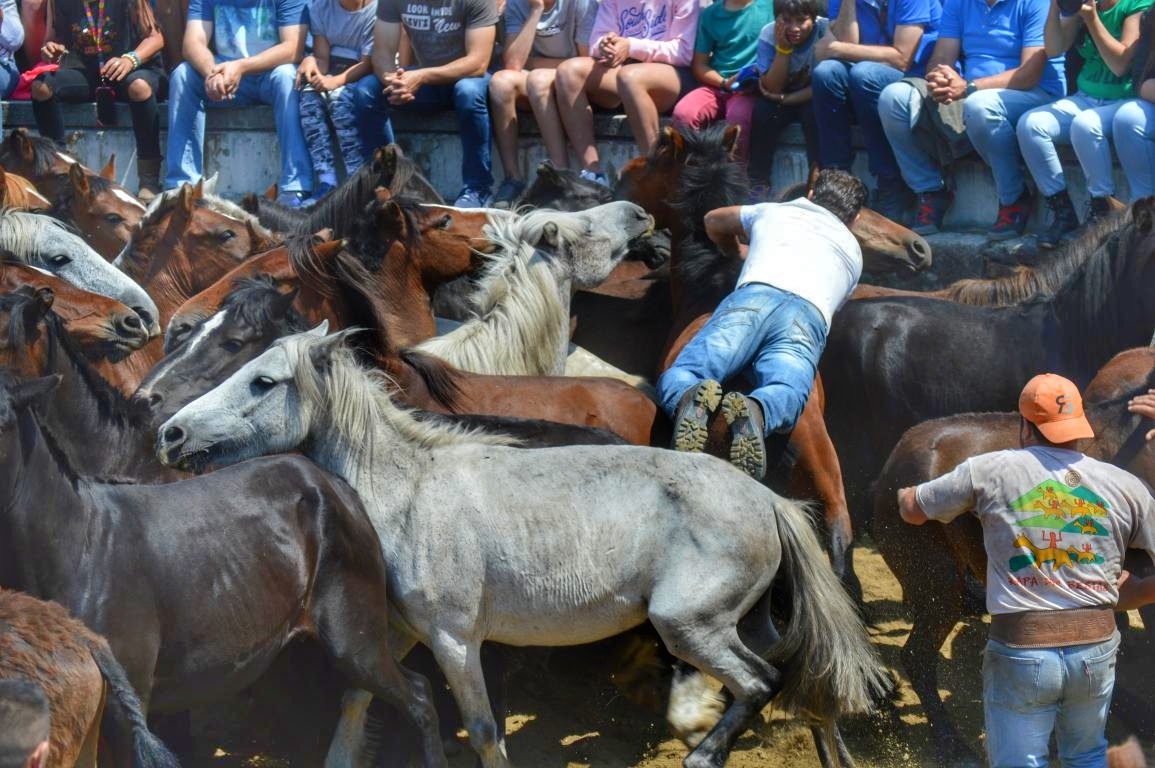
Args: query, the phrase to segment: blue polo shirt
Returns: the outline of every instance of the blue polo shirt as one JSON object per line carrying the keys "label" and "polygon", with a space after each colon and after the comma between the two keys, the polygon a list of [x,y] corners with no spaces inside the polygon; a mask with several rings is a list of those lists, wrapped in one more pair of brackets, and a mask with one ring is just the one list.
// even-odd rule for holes
{"label": "blue polo shirt", "polygon": [[[888,0],[855,0],[859,30],[859,43],[867,45],[892,45],[896,25],[922,25],[923,34],[912,61],[911,67],[905,74],[909,76],[922,76],[938,36],[942,11],[941,0],[890,0],[886,21],[886,29],[882,28],[881,19],[882,9],[888,5]],[[837,17],[842,0],[829,0],[827,17],[833,22]]]}
{"label": "blue polo shirt", "polygon": [[[969,80],[995,75],[1020,65],[1022,49],[1026,47],[1042,47],[1044,43],[1044,28],[1051,0],[997,0],[992,7],[984,0],[945,0],[939,32],[941,38],[959,40],[964,77]],[[1039,85],[1044,91],[1057,97],[1064,96],[1066,87],[1064,55],[1051,58],[1045,67]]]}

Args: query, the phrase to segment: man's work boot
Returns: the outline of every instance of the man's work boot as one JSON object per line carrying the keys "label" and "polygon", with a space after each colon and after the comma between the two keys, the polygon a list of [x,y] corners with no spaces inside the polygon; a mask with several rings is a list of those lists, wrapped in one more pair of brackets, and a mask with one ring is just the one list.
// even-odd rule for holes
{"label": "man's work boot", "polygon": [[716,381],[707,379],[685,392],[682,396],[675,414],[672,446],[674,450],[685,452],[703,452],[708,438],[709,421],[717,409],[722,395],[722,386]]}
{"label": "man's work boot", "polygon": [[721,403],[721,411],[731,430],[730,462],[760,482],[765,476],[767,465],[767,459],[764,434],[764,419],[759,403],[739,392],[730,392],[723,397]]}

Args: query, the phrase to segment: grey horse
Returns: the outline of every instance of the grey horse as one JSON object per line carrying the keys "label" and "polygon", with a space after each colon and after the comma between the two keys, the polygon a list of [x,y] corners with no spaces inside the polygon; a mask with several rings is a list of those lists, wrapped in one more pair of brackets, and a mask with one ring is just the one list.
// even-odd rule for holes
{"label": "grey horse", "polygon": [[[515,449],[495,438],[421,421],[391,401],[384,375],[360,368],[338,334],[325,336],[325,326],[283,338],[217,388],[187,405],[159,428],[157,454],[165,463],[197,470],[299,447],[322,466],[346,478],[362,496],[381,541],[389,575],[391,651],[401,657],[418,641],[430,646],[455,695],[473,746],[487,768],[509,766],[503,735],[490,709],[479,658],[482,641],[547,646],[590,643],[650,620],[673,655],[721,681],[735,698],[720,721],[684,762],[693,768],[722,765],[737,739],[772,699],[823,724],[830,745],[836,716],[869,709],[886,682],[857,611],[831,571],[803,506],[784,499],[726,463],[709,456],[628,446]],[[779,574],[791,602],[790,618],[780,638],[770,619],[771,585]],[[347,720],[369,702],[363,694],[344,708]]]}

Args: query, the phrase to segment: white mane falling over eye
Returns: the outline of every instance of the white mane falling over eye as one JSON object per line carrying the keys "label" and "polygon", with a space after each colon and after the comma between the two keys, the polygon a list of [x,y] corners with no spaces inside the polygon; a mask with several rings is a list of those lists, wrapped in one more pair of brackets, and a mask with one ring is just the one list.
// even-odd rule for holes
{"label": "white mane falling over eye", "polygon": [[75,238],[78,244],[84,244],[73,228],[54,218],[41,214],[30,213],[12,209],[0,209],[0,248],[24,260],[44,246],[44,235],[48,233],[67,239]]}

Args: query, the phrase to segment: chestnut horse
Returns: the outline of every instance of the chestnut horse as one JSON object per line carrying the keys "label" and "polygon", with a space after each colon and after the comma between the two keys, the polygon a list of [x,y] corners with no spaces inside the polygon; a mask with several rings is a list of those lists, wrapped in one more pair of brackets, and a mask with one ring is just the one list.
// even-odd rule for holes
{"label": "chestnut horse", "polygon": [[[952,416],[926,421],[906,431],[890,455],[875,486],[873,530],[877,547],[903,588],[903,601],[911,613],[912,629],[900,657],[925,711],[941,764],[981,763],[957,733],[940,697],[936,670],[940,649],[957,622],[969,615],[964,600],[967,574],[985,581],[986,563],[981,527],[976,517],[966,514],[946,525],[910,526],[900,519],[896,498],[897,489],[924,482],[949,472],[971,456],[1019,447],[1019,413],[979,413]],[[1129,398],[1155,385],[1155,350],[1142,348],[1121,353],[1104,366],[1087,389],[1088,395],[1110,398],[1093,403],[1088,396],[1086,412],[1097,436],[1085,451],[1087,455],[1121,466],[1149,483],[1155,483],[1155,458],[1146,444],[1144,419],[1126,409]]]}
{"label": "chestnut horse", "polygon": [[[102,721],[108,721],[109,729],[128,728],[134,734],[134,766],[178,767],[178,761],[149,730],[137,696],[106,641],[70,615],[58,604],[39,600],[29,595],[0,588],[0,679],[27,679],[39,685],[49,702],[51,717],[49,765],[96,768]],[[33,384],[14,385],[10,391],[13,407],[22,408],[37,387]],[[117,700],[117,706],[105,708],[106,686]],[[0,414],[0,420],[7,420],[11,413]]]}
{"label": "chestnut horse", "polygon": [[7,171],[0,166],[0,207],[35,212],[47,212],[52,206],[51,202],[40,193],[32,182],[20,175]]}
{"label": "chestnut horse", "polygon": [[0,293],[23,289],[49,292],[54,298],[53,308],[63,321],[65,329],[76,341],[89,359],[103,359],[118,360],[147,343],[150,335],[135,311],[115,300],[76,287],[60,278],[23,264],[0,261]]}
{"label": "chestnut horse", "polygon": [[145,215],[146,207],[122,187],[102,177],[86,172],[79,163],[72,163],[68,173],[68,183],[62,185],[50,213],[54,217],[73,225],[82,235],[93,249],[109,261],[115,259],[130,238],[132,231]]}
{"label": "chestnut horse", "polygon": [[[0,164],[7,170],[24,177],[33,183],[40,195],[52,202],[68,183],[70,167],[78,163],[77,159],[65,153],[61,147],[49,138],[32,135],[24,126],[13,129],[6,140],[0,146]],[[84,173],[91,176],[101,176],[112,183],[115,176],[115,154],[99,174],[91,169],[82,166]]]}

